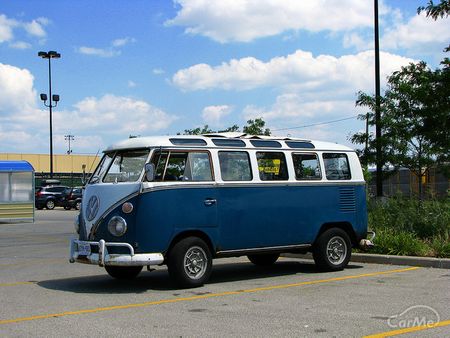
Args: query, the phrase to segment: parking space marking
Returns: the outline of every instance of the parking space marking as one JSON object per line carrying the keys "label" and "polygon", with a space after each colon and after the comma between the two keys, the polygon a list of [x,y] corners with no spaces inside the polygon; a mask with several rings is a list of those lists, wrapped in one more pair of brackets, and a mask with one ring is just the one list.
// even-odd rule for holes
{"label": "parking space marking", "polygon": [[250,289],[200,295],[196,296],[175,298],[131,304],[124,305],[120,305],[81,310],[33,316],[29,317],[23,317],[12,319],[0,320],[0,325],[7,324],[44,319],[67,316],[110,311],[117,310],[145,307],[173,303],[184,302],[226,296],[235,295],[280,289],[325,283],[348,280],[390,274],[406,272],[418,269],[420,267],[410,267],[407,268],[391,270],[369,273],[331,278],[327,279],[307,281],[296,283],[275,285]]}
{"label": "parking space marking", "polygon": [[390,337],[398,335],[420,331],[437,328],[438,327],[442,327],[450,325],[450,320],[446,320],[446,321],[437,322],[437,323],[429,325],[413,326],[415,327],[406,328],[395,330],[379,333],[363,337],[366,338],[377,338]]}

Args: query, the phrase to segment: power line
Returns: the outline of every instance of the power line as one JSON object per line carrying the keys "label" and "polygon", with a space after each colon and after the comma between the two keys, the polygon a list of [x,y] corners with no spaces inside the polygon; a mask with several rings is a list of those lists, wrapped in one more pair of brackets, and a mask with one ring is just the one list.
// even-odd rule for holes
{"label": "power line", "polygon": [[347,120],[353,119],[359,116],[360,115],[355,115],[353,116],[329,121],[311,124],[293,127],[277,129],[272,129],[272,131],[281,131],[294,129],[298,129],[315,126],[319,125],[323,125],[335,123]]}

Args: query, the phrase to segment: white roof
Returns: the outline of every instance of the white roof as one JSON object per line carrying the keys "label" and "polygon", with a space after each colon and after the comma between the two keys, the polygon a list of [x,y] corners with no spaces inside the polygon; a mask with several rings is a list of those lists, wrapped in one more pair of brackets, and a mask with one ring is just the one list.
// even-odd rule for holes
{"label": "white roof", "polygon": [[[202,135],[186,135],[158,136],[140,137],[125,139],[110,146],[105,150],[106,152],[114,150],[131,149],[157,147],[169,147],[174,148],[178,147],[187,148],[227,148],[216,146],[211,140],[220,138],[227,139],[239,139],[246,143],[246,148],[254,148],[261,149],[265,147],[256,147],[251,144],[250,140],[258,139],[263,140],[270,140],[279,141],[281,148],[270,148],[271,150],[280,149],[295,149],[288,146],[284,141],[292,141],[312,143],[316,151],[326,150],[341,151],[354,151],[354,150],[346,146],[340,144],[329,142],[307,140],[298,138],[257,135],[251,135],[237,132],[239,133],[214,133]],[[170,141],[174,139],[183,139],[202,140],[206,142],[206,145],[175,145]],[[232,148],[238,149],[238,147],[229,147]]]}

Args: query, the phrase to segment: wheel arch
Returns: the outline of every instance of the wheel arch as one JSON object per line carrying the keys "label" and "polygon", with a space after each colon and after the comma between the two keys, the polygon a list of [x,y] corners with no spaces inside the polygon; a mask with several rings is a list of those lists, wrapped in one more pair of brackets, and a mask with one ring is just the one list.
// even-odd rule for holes
{"label": "wheel arch", "polygon": [[182,240],[189,237],[197,237],[203,240],[207,245],[213,257],[215,256],[215,252],[213,244],[210,237],[204,232],[200,230],[187,230],[180,232],[175,235],[175,236],[171,241],[169,246],[165,254],[165,257],[171,251],[175,244],[176,244]]}
{"label": "wheel arch", "polygon": [[357,237],[355,232],[350,222],[330,222],[328,223],[324,223],[321,227],[315,238],[314,243],[315,243],[322,233],[332,228],[339,228],[343,230],[347,233],[350,238],[351,242],[354,247],[358,245]]}

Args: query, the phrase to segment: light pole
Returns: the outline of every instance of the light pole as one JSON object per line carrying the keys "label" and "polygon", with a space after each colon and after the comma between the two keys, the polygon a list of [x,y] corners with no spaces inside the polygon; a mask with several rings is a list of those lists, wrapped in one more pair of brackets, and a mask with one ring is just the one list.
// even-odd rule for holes
{"label": "light pole", "polygon": [[[52,132],[53,134],[52,127],[52,108],[56,107],[59,100],[59,95],[52,95],[51,67],[51,58],[60,58],[62,54],[60,54],[55,51],[49,51],[47,52],[39,51],[38,56],[44,59],[48,59],[49,81],[49,95],[47,98],[47,94],[40,94],[40,98],[44,103],[45,106],[49,108],[50,132],[50,178],[53,178],[53,137]],[[49,104],[46,103],[47,99],[49,99]],[[53,102],[55,103],[53,106]]]}
{"label": "light pole", "polygon": [[374,0],[374,20],[375,64],[375,118],[376,140],[376,193],[379,198],[383,196],[383,182],[382,171],[383,161],[381,151],[382,151],[381,136],[382,138],[381,123],[380,94],[380,65],[379,42],[379,34],[378,11],[378,0]]}
{"label": "light pole", "polygon": [[74,141],[74,135],[69,134],[64,136],[66,141],[68,141],[68,149],[67,154],[69,154],[69,156],[72,152],[71,147],[71,141]]}

